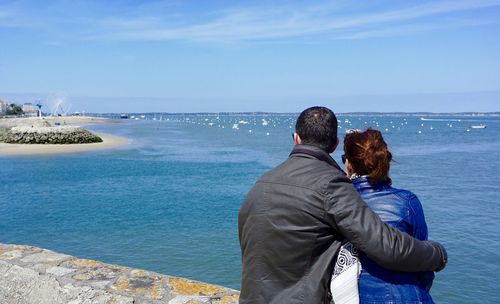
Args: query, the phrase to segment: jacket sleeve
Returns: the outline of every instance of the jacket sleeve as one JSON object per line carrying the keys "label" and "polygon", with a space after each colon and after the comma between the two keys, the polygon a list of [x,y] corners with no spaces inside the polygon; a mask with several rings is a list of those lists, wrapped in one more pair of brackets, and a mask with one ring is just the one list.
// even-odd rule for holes
{"label": "jacket sleeve", "polygon": [[347,177],[338,177],[328,184],[325,195],[325,208],[328,219],[333,222],[332,226],[339,230],[341,234],[374,261],[383,267],[396,271],[414,272],[431,271],[439,271],[445,267],[447,260],[446,252],[443,246],[436,242],[430,241],[420,241],[400,231],[389,226],[382,221],[377,214],[373,212],[358,194]]}

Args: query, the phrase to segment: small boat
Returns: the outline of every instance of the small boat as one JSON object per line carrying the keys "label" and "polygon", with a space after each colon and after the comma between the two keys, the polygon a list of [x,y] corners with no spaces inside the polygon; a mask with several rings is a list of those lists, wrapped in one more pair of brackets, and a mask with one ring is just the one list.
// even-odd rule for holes
{"label": "small boat", "polygon": [[485,129],[487,126],[483,124],[479,125],[470,125],[469,128],[472,129]]}
{"label": "small boat", "polygon": [[128,119],[129,118],[128,114],[121,114],[120,117],[122,119]]}

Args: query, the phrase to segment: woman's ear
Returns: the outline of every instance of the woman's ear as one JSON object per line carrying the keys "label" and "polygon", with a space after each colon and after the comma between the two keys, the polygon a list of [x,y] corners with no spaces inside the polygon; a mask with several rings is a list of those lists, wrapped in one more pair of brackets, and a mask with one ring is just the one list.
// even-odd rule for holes
{"label": "woman's ear", "polygon": [[293,137],[294,142],[296,145],[300,145],[302,141],[298,133],[294,132]]}

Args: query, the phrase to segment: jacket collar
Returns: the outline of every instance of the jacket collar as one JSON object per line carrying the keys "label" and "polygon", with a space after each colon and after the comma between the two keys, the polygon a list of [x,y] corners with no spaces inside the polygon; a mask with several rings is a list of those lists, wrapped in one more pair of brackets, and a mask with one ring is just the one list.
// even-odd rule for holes
{"label": "jacket collar", "polygon": [[352,178],[351,180],[353,184],[358,189],[363,189],[372,188],[372,186],[369,182],[367,177],[366,176],[362,176],[360,177]]}
{"label": "jacket collar", "polygon": [[323,150],[319,148],[314,146],[301,144],[302,145],[295,145],[292,151],[289,156],[292,157],[296,156],[299,157],[312,157],[322,161],[326,162],[332,166],[342,171],[343,171],[332,157],[327,153]]}
{"label": "jacket collar", "polygon": [[369,191],[382,190],[387,188],[390,187],[390,183],[385,183],[371,184],[366,176],[363,176],[352,179],[351,180],[354,186],[358,192],[361,191]]}

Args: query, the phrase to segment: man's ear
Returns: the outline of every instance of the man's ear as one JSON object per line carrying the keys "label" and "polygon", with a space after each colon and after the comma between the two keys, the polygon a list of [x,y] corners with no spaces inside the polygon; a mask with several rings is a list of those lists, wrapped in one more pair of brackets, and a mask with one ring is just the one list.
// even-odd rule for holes
{"label": "man's ear", "polygon": [[339,144],[339,140],[337,137],[336,141],[335,145],[334,145],[329,153],[333,153],[335,151]]}
{"label": "man's ear", "polygon": [[300,145],[302,141],[298,133],[294,132],[293,136],[293,140],[295,145]]}

